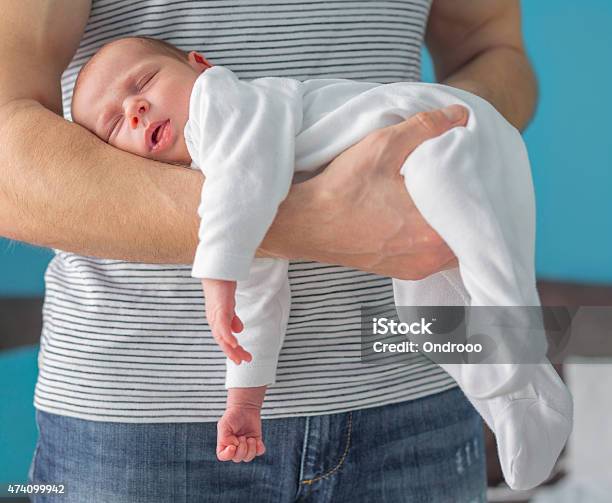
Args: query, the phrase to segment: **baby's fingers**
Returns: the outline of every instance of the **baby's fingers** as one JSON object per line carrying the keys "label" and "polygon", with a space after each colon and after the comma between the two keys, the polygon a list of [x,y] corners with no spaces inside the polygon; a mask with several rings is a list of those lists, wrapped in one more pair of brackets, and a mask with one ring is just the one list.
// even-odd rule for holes
{"label": "baby's fingers", "polygon": [[244,325],[239,317],[234,313],[231,323],[231,331],[235,333],[240,333],[244,329]]}
{"label": "baby's fingers", "polygon": [[220,344],[222,341],[234,348],[239,344],[236,338],[232,333],[231,320],[234,315],[228,312],[216,313],[209,321],[211,324],[214,339]]}
{"label": "baby's fingers", "polygon": [[217,456],[220,461],[230,461],[234,456],[239,443],[238,438],[234,435],[233,435],[231,430],[223,419],[217,424],[217,445],[216,450]]}
{"label": "baby's fingers", "polygon": [[262,440],[261,439],[257,439],[256,442],[256,455],[259,456],[263,455],[265,453],[266,449],[264,444]]}
{"label": "baby's fingers", "polygon": [[226,344],[226,343],[222,341],[218,343],[220,347],[226,356],[237,365],[240,365],[244,361],[250,362],[252,360],[252,356],[245,350],[240,346],[233,348]]}
{"label": "baby's fingers", "polygon": [[253,460],[255,458],[256,454],[256,439],[252,437],[250,437],[246,439],[247,445],[247,452],[244,459],[244,462],[249,462]]}
{"label": "baby's fingers", "polygon": [[239,444],[236,450],[235,454],[232,459],[233,462],[238,463],[244,460],[245,457],[247,453],[247,446],[246,437],[242,436],[239,439]]}
{"label": "baby's fingers", "polygon": [[232,445],[224,446],[217,446],[217,457],[219,461],[231,461],[234,456],[236,452],[236,446]]}
{"label": "baby's fingers", "polygon": [[250,362],[252,359],[252,355],[241,346],[239,344],[237,347],[233,349],[235,355],[242,361]]}
{"label": "baby's fingers", "polygon": [[212,328],[214,337],[217,342],[222,348],[226,355],[233,361],[238,364],[242,361],[251,361],[251,355],[242,348],[235,337],[232,332],[241,332],[244,327],[239,317],[235,313],[231,315],[231,323],[227,321],[229,317],[219,317],[216,324]]}
{"label": "baby's fingers", "polygon": [[219,346],[226,356],[236,364],[238,365],[242,362],[237,351],[233,348],[223,341],[217,341]]}

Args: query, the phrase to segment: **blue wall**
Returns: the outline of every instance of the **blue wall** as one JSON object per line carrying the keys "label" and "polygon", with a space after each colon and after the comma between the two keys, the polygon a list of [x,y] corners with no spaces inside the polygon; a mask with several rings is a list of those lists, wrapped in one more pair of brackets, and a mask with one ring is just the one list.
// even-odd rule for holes
{"label": "blue wall", "polygon": [[608,0],[556,0],[552,2],[524,1],[524,26],[529,52],[536,66],[541,88],[541,100],[536,119],[525,135],[530,151],[538,200],[538,237],[537,260],[538,271],[543,276],[612,283],[612,108],[610,96],[612,89],[612,3]]}
{"label": "blue wall", "polygon": [[37,372],[37,347],[27,347],[0,353],[0,484],[7,483],[22,483],[26,481],[29,466],[34,451],[37,435],[34,412],[32,403]]}
{"label": "blue wall", "polygon": [[0,238],[0,297],[17,297],[40,296],[44,290],[44,282],[43,277],[46,266],[53,254],[48,250]]}
{"label": "blue wall", "polygon": [[[527,48],[539,80],[540,100],[536,115],[524,135],[529,150],[537,199],[537,246],[536,263],[539,276],[553,279],[590,282],[612,283],[612,98],[612,3],[608,0],[557,0],[553,1],[531,0],[522,2],[524,31]],[[424,67],[424,80],[432,80],[431,64],[426,60]]]}

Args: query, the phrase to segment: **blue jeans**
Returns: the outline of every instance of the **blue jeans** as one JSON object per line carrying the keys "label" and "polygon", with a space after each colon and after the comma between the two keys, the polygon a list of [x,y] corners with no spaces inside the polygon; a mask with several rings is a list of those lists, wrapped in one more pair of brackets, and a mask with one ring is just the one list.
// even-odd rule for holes
{"label": "blue jeans", "polygon": [[265,420],[263,427],[267,453],[250,463],[221,463],[215,459],[216,423],[129,424],[87,421],[36,411],[39,436],[30,472],[30,482],[40,484],[66,484],[66,494],[62,496],[38,496],[34,502],[122,503],[219,502],[261,503],[274,502],[371,502],[476,503],[487,502],[483,430],[481,419],[458,388],[408,402],[330,415]]}

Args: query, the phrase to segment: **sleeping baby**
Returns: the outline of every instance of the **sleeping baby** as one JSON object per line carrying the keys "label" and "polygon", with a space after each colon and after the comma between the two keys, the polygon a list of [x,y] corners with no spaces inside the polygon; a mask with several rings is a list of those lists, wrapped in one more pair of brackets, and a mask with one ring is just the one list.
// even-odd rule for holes
{"label": "sleeping baby", "polygon": [[[460,104],[469,110],[469,122],[423,144],[414,151],[401,168],[406,188],[424,218],[448,244],[459,260],[459,268],[441,272],[420,281],[393,280],[396,306],[539,306],[534,267],[534,201],[529,162],[520,134],[487,102],[467,92],[442,85],[414,83],[375,84],[338,79],[295,80],[286,78],[262,78],[244,82],[224,66],[213,66],[204,56],[194,51],[187,53],[162,41],[135,37],[114,41],[100,49],[82,69],[75,85],[72,104],[72,119],[112,146],[144,157],[174,164],[191,165],[206,175],[198,212],[202,222],[191,275],[202,280],[207,319],[214,338],[227,357],[226,387],[229,391],[226,410],[218,424],[217,454],[218,460],[248,461],[264,453],[260,414],[266,387],[274,383],[277,363],[289,316],[290,296],[286,260],[255,258],[255,253],[296,176],[313,176],[342,152],[376,129],[396,124],[419,112]],[[533,487],[548,477],[572,427],[572,405],[569,393],[546,358],[546,340],[540,323],[517,316],[510,325],[486,328],[488,337],[508,346],[514,358],[509,362],[439,363],[452,376],[496,435],[499,458],[508,484],[515,488]],[[483,332],[476,322],[467,335]],[[525,355],[530,356],[529,364],[518,364]]]}

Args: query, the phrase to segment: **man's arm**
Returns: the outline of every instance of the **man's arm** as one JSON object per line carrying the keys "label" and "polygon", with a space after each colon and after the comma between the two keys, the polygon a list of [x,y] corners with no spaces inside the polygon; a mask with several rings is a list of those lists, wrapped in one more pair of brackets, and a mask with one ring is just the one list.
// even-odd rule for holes
{"label": "man's arm", "polygon": [[[91,9],[87,0],[5,0],[0,21],[0,230],[1,236],[85,255],[153,263],[191,263],[196,249],[198,224],[197,211],[203,178],[199,172],[151,161],[114,149],[80,127],[61,118],[60,78],[78,46]],[[437,271],[452,259],[452,253],[419,214],[402,185],[399,170],[406,156],[420,143],[466,121],[465,111],[453,121],[439,111],[423,114],[401,124],[376,132],[337,158],[326,170],[327,174],[292,187],[259,250],[266,255],[328,262],[407,279],[422,277]]]}
{"label": "man's arm", "polygon": [[200,173],[151,161],[119,151],[103,143],[83,129],[62,119],[36,102],[20,100],[8,104],[0,114],[0,134],[3,146],[0,158],[0,235],[34,244],[93,256],[156,263],[191,263],[197,240],[197,206],[203,178]]}
{"label": "man's arm", "polygon": [[60,77],[78,46],[89,15],[90,1],[58,0],[52,2],[37,0],[3,2],[3,14],[0,18],[0,173],[0,235],[36,244],[96,256],[158,262],[190,262],[195,248],[197,232],[197,205],[202,179],[199,173],[150,161],[111,148],[80,127],[61,119]]}
{"label": "man's arm", "polygon": [[432,6],[425,39],[434,64],[437,80],[451,86],[464,89],[482,97],[494,105],[501,114],[519,130],[524,129],[533,115],[537,99],[537,82],[524,48],[521,29],[520,0],[434,0]]}

